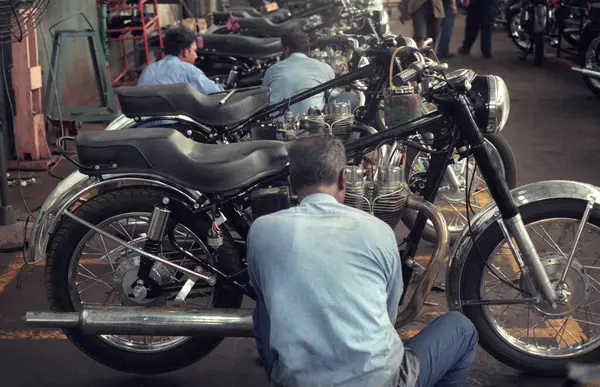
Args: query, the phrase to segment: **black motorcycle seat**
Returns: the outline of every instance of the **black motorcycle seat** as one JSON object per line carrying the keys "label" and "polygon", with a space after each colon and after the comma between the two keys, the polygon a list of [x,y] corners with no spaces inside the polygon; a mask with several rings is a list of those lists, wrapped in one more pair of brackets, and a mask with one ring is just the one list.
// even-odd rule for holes
{"label": "black motorcycle seat", "polygon": [[82,132],[75,138],[79,163],[92,169],[79,169],[86,174],[107,174],[124,173],[157,175],[182,186],[205,193],[218,193],[235,192],[254,183],[263,178],[268,177],[284,169],[288,163],[286,142],[268,140],[243,142],[227,144],[204,144],[193,141],[175,129],[163,128],[146,128],[112,131],[92,131]]}
{"label": "black motorcycle seat", "polygon": [[256,59],[263,59],[277,57],[283,54],[284,48],[280,38],[257,38],[240,35],[207,34],[202,36],[203,48],[198,48],[198,54],[211,53],[220,54],[230,56],[239,56]]}
{"label": "black motorcycle seat", "polygon": [[256,113],[269,106],[270,92],[268,88],[257,87],[238,90],[229,97],[223,105],[219,103],[230,93],[228,92],[204,95],[188,83],[127,87],[121,87],[115,90],[121,107],[122,113],[129,118],[148,117],[160,117],[182,115],[193,119],[199,122],[210,126],[231,128],[249,119]]}
{"label": "black motorcycle seat", "polygon": [[288,20],[278,24],[274,23],[267,18],[261,17],[257,18],[243,18],[235,19],[241,30],[250,30],[259,31],[262,33],[272,37],[282,37],[285,33],[298,30],[303,30],[307,22],[307,19],[301,18]]}

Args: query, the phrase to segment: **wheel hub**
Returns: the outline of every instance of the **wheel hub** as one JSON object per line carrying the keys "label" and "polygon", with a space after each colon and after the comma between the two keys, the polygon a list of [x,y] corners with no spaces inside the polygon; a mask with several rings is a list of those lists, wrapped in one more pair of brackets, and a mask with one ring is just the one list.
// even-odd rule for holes
{"label": "wheel hub", "polygon": [[542,264],[557,294],[556,306],[555,310],[552,306],[545,302],[534,305],[534,310],[540,315],[555,318],[560,318],[569,316],[580,307],[586,303],[591,288],[588,277],[585,272],[583,265],[575,260],[573,260],[564,282],[560,283],[560,278],[565,267],[566,267],[567,259],[563,257],[552,257],[550,258],[542,258]]}
{"label": "wheel hub", "polygon": [[[144,285],[143,281],[139,280],[138,273],[140,261],[140,257],[136,256],[122,259],[115,271],[113,278],[115,285],[115,289],[125,305],[137,305],[160,304],[164,302],[163,297],[152,297],[148,290]],[[150,272],[149,276],[157,285],[162,286],[171,282],[172,276],[166,266],[159,262],[155,262]]]}

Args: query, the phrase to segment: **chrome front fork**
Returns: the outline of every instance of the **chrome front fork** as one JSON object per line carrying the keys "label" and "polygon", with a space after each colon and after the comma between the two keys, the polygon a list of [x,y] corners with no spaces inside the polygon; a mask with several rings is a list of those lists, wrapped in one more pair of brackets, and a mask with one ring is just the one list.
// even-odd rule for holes
{"label": "chrome front fork", "polygon": [[517,262],[521,269],[525,284],[532,297],[537,297],[539,292],[545,301],[546,301],[556,309],[556,301],[563,301],[562,297],[562,292],[557,293],[556,290],[561,289],[574,258],[575,253],[587,222],[595,205],[595,200],[590,199],[587,204],[576,234],[573,246],[568,256],[560,250],[560,252],[567,261],[560,278],[557,282],[553,283],[549,278],[544,268],[541,260],[526,229],[520,214],[510,219],[505,220],[499,219],[498,223],[503,234]]}

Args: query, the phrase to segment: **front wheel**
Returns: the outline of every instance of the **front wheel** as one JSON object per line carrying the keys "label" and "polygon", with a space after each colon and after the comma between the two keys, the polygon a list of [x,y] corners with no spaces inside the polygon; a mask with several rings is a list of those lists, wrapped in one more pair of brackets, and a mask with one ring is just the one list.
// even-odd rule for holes
{"label": "front wheel", "polygon": [[[84,309],[118,306],[167,308],[186,281],[184,274],[159,263],[154,263],[150,277],[163,288],[173,288],[142,300],[136,299],[130,294],[137,277],[140,256],[70,218],[66,218],[59,225],[49,244],[45,272],[47,295],[51,309],[56,312],[79,312]],[[87,335],[75,330],[66,329],[65,333],[68,339],[91,358],[111,368],[126,372],[142,374],[156,374],[169,372],[188,366],[212,351],[224,338],[215,336],[169,337],[132,335]],[[150,218],[155,204],[160,203],[166,193],[157,189],[126,187],[103,193],[89,200],[74,211],[77,216],[125,241],[140,247],[144,246]],[[185,301],[187,306],[194,308],[239,308],[242,301],[242,294],[218,281],[214,287],[198,282]],[[206,237],[212,223],[207,219],[196,218],[191,215],[174,226],[175,238],[180,246],[196,256],[212,260],[206,249]],[[229,234],[224,233],[224,243],[219,249],[217,267],[228,274],[238,273],[244,268],[234,243]],[[198,269],[196,264],[177,250],[165,239],[160,248],[160,256],[192,270]]]}
{"label": "front wheel", "polygon": [[[466,172],[470,181],[473,174],[474,159],[470,158],[468,165],[466,159],[461,160],[447,167],[456,175],[459,186],[454,186],[444,178],[434,202],[446,219],[452,242],[456,240],[465,227],[467,220],[465,195],[467,190],[466,183]],[[505,179],[510,190],[516,186],[517,175],[515,158],[507,141],[499,134],[486,136],[486,144],[491,151],[494,163],[499,168],[499,172]],[[410,166],[407,177],[411,186],[426,181],[426,172],[428,165],[428,155],[424,153],[415,151],[413,147],[407,150],[406,166]],[[477,213],[493,200],[480,171],[476,167],[474,175],[475,179],[470,196],[471,209]],[[410,230],[415,223],[418,212],[406,209],[403,214],[403,222]],[[432,224],[428,221],[424,231],[423,238],[431,243],[435,243],[437,237]]]}
{"label": "front wheel", "polygon": [[[600,71],[600,36],[594,39],[590,44],[587,49],[585,55],[585,68],[596,71]],[[583,76],[583,80],[590,91],[598,97],[600,97],[600,79],[592,78],[588,76]]]}
{"label": "front wheel", "polygon": [[[543,301],[539,303],[486,306],[463,306],[463,312],[474,324],[478,332],[481,346],[499,361],[524,372],[547,376],[563,376],[569,363],[596,362],[600,355],[600,326],[595,320],[600,319],[600,256],[597,242],[600,238],[600,210],[594,208],[576,247],[573,262],[566,274],[564,291],[567,297],[554,309]],[[462,300],[497,300],[529,298],[527,291],[532,286],[524,275],[497,223],[493,223],[477,240],[477,247],[469,252],[461,276],[460,290]],[[587,202],[574,199],[550,199],[521,206],[520,211],[525,226],[542,262],[543,267],[553,283],[557,284],[572,250]]]}

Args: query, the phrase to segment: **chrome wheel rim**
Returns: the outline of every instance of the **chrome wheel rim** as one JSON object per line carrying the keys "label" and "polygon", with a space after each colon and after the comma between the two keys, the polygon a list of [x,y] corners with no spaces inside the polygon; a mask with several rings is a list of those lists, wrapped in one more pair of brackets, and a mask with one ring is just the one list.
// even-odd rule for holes
{"label": "chrome wheel rim", "polygon": [[[114,278],[120,265],[124,260],[133,259],[133,252],[127,250],[90,229],[79,243],[71,257],[68,277],[69,289],[72,304],[77,311],[94,308],[101,308],[105,306],[121,306],[125,305],[142,306],[125,297],[117,291],[119,284],[114,282]],[[181,345],[191,339],[191,337],[179,336],[98,335],[101,339],[115,347],[127,351],[139,353],[153,353],[165,351]],[[105,220],[96,226],[108,232],[141,248],[145,240],[145,235],[151,214],[142,212],[133,212],[116,215]],[[200,246],[201,239],[180,223],[175,230],[178,243],[181,237],[186,250],[197,254],[204,251]],[[171,251],[173,247],[165,240],[165,247],[160,255],[181,265],[192,264],[188,257],[181,258],[180,252]],[[100,293],[100,299],[104,298],[104,302],[99,303],[83,301],[82,294],[91,289]],[[214,307],[213,288],[200,289],[200,294],[209,296],[205,308]],[[170,300],[159,298],[155,301],[147,304],[153,306],[165,306]],[[170,278],[174,281],[178,281],[183,285],[182,278],[178,272],[172,272]],[[197,308],[201,306],[194,302],[187,304]],[[108,271],[101,274],[102,269]]]}
{"label": "chrome wheel rim", "polygon": [[[567,304],[552,315],[549,308],[542,303],[536,305],[528,304],[487,306],[483,308],[485,317],[494,331],[511,347],[524,353],[540,357],[558,359],[574,357],[592,351],[600,346],[600,255],[588,252],[599,245],[600,235],[600,228],[587,222],[575,254],[574,264],[568,272],[567,280],[573,279],[572,283],[581,285],[585,290],[572,288],[572,297]],[[564,254],[568,255],[571,250],[576,232],[581,220],[565,218],[552,218],[525,225],[552,281],[559,270],[553,270],[553,265],[567,263]],[[518,288],[514,289],[503,283],[486,268],[482,273],[480,291],[480,299],[513,299],[522,297],[523,279],[520,269],[504,238],[494,250],[488,262],[502,278]],[[526,320],[526,327],[514,326],[518,318]],[[565,267],[559,265],[558,269]]]}
{"label": "chrome wheel rim", "polygon": [[[585,62],[585,68],[591,70],[600,71],[600,37],[598,37],[591,42],[586,51]],[[600,80],[591,77],[587,77],[589,81],[595,88],[600,89]]]}

